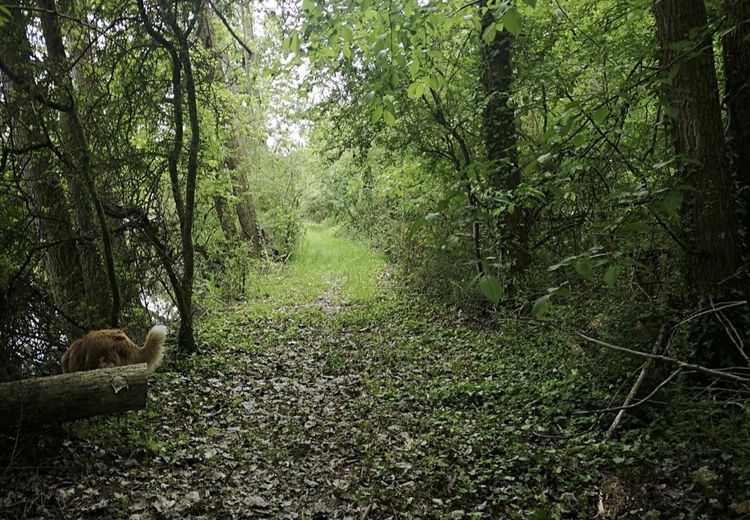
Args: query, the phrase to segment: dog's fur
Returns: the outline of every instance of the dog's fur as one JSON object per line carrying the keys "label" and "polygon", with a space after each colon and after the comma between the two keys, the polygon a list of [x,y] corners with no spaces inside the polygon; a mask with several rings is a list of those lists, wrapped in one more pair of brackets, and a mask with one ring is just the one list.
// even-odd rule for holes
{"label": "dog's fur", "polygon": [[63,356],[61,362],[64,373],[90,370],[142,363],[147,363],[149,371],[153,371],[162,361],[164,345],[168,329],[164,326],[158,325],[151,328],[148,333],[143,348],[137,347],[126,335],[122,330],[114,329],[91,331],[82,338],[73,342]]}

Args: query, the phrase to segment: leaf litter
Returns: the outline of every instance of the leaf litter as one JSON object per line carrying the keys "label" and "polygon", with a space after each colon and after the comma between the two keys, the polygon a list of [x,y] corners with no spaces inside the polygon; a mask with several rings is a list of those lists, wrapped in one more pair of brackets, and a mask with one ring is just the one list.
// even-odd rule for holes
{"label": "leaf litter", "polygon": [[[637,478],[623,466],[634,463],[635,448],[629,443],[600,444],[596,431],[567,441],[535,434],[552,429],[566,434],[583,429],[559,411],[574,401],[583,409],[599,405],[594,372],[586,373],[586,358],[575,374],[557,367],[573,366],[582,355],[565,340],[552,347],[540,331],[504,327],[493,332],[459,314],[437,310],[424,303],[389,293],[366,305],[343,305],[331,290],[315,304],[281,307],[269,315],[249,316],[242,304],[213,314],[200,326],[201,354],[172,361],[152,378],[147,409],[120,417],[95,418],[19,437],[12,463],[4,463],[0,483],[0,518],[105,518],[137,520],[191,518],[373,519],[408,518],[524,518],[545,510],[543,518],[638,518],[653,510],[678,511],[700,506],[700,499],[676,469],[701,476],[702,482],[719,482],[723,477],[709,457],[680,460],[677,450]],[[638,444],[641,457],[655,461],[665,446]]]}

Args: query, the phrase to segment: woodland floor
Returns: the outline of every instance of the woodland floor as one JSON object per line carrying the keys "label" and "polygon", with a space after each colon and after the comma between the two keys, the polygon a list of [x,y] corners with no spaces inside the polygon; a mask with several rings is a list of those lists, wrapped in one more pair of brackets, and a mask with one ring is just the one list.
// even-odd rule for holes
{"label": "woodland floor", "polygon": [[200,355],[178,360],[168,354],[166,364],[154,375],[147,409],[119,418],[96,418],[33,434],[4,439],[0,447],[0,518],[336,518],[739,518],[750,493],[747,415],[689,408],[629,413],[615,441],[605,443],[600,440],[611,416],[592,428],[592,416],[571,416],[572,411],[607,406],[614,379],[597,369],[607,354],[579,345],[567,334],[522,323],[466,320],[460,313],[393,290],[384,260],[359,244],[336,236],[330,228],[309,226],[306,241],[287,266],[250,277],[248,301],[230,306],[206,305],[199,332]]}

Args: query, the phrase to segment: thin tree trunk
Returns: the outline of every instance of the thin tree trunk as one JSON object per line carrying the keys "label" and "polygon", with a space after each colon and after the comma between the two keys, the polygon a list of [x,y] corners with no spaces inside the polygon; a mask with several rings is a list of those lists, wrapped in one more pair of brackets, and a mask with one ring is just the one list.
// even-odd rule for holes
{"label": "thin tree trunk", "polygon": [[[82,277],[70,216],[65,205],[65,193],[58,177],[54,173],[49,150],[42,148],[27,152],[22,157],[22,177],[30,198],[29,202],[41,245],[49,244],[45,250],[45,269],[55,305],[71,316],[79,317],[79,308],[85,297],[80,281]],[[16,9],[13,16],[0,28],[0,60],[22,81],[20,86],[4,74],[3,88],[11,115],[11,145],[17,150],[29,149],[46,142],[48,138],[39,124],[39,110],[44,109],[34,102],[28,90],[35,88],[31,57],[31,48],[26,35],[26,20],[21,11]],[[65,318],[61,318],[62,329],[68,337],[74,337],[82,332]],[[10,5],[3,0],[2,5]]]}
{"label": "thin tree trunk", "polygon": [[188,153],[187,171],[185,177],[185,203],[184,225],[182,229],[183,256],[184,266],[182,277],[182,286],[187,309],[180,325],[179,337],[180,343],[189,351],[193,353],[196,349],[193,328],[193,307],[192,302],[194,278],[194,254],[193,233],[196,187],[198,160],[198,153],[200,145],[200,123],[198,113],[194,79],[187,36],[182,32],[178,32],[175,24],[175,30],[179,43],[180,58],[184,72],[184,81],[190,126],[191,132]]}
{"label": "thin tree trunk", "polygon": [[234,221],[227,212],[226,201],[223,196],[217,195],[214,198],[214,205],[220,225],[222,229],[224,236],[227,241],[231,241],[235,238],[236,232]]}
{"label": "thin tree trunk", "polygon": [[[262,232],[257,220],[257,214],[249,184],[247,173],[234,162],[233,175],[238,191],[238,203],[236,207],[237,214],[241,225],[243,237],[251,243],[252,252],[254,256],[259,256],[263,253]],[[257,124],[256,110],[253,102],[258,103],[260,99],[253,74],[257,72],[257,54],[252,54],[243,48],[244,92],[249,95],[252,101],[249,108],[251,124]],[[247,161],[257,155],[258,150],[262,143],[253,135],[240,140],[239,126],[236,122],[233,126],[233,137],[229,144],[230,150],[234,150],[236,157],[244,157]],[[250,2],[241,1],[240,6],[240,15],[243,39],[246,45],[251,44],[255,40]],[[234,86],[230,81],[230,88],[234,91]]]}
{"label": "thin tree trunk", "polygon": [[[515,190],[520,185],[520,173],[517,156],[515,116],[513,108],[508,105],[513,73],[512,64],[512,49],[513,37],[506,29],[498,32],[488,44],[482,39],[480,44],[481,58],[481,78],[487,100],[483,111],[484,134],[486,151],[489,164],[489,183],[493,189],[504,192]],[[522,208],[518,205],[512,213],[507,213],[501,226],[502,236],[502,243],[496,244],[498,260],[504,256],[509,257],[513,263],[512,272],[521,272],[529,265],[528,237]],[[486,28],[493,26],[496,22],[493,6],[488,9],[488,0],[481,0],[479,6],[482,11],[481,26],[483,35]]]}
{"label": "thin tree trunk", "polygon": [[111,304],[108,321],[110,327],[117,327],[119,323],[120,306],[121,304],[113,253],[111,235],[102,204],[96,189],[91,162],[91,157],[86,134],[77,109],[74,87],[70,77],[71,68],[65,50],[59,18],[54,0],[38,0],[38,4],[41,9],[42,32],[45,40],[52,72],[59,89],[67,94],[70,101],[70,109],[63,114],[68,137],[66,145],[73,164],[81,178],[94,208],[102,245]]}
{"label": "thin tree trunk", "polygon": [[[153,7],[164,21],[171,34],[169,38],[163,34],[151,23],[143,0],[137,0],[140,17],[147,32],[170,55],[174,140],[168,156],[168,168],[173,199],[179,223],[183,269],[180,277],[171,264],[172,259],[149,226],[144,229],[154,245],[171,282],[180,318],[178,341],[181,348],[189,353],[196,350],[193,323],[193,310],[194,254],[193,233],[198,157],[200,142],[200,125],[189,44],[186,34],[179,25],[171,4],[163,3]],[[187,167],[184,177],[185,192],[183,199],[179,171],[179,165],[184,143],[184,104],[187,104],[190,138],[188,146]],[[193,17],[202,13],[194,12]]]}
{"label": "thin tree trunk", "polygon": [[[685,233],[690,249],[687,259],[687,281],[690,292],[697,297],[719,296],[727,293],[740,264],[738,251],[736,206],[734,200],[721,119],[719,95],[713,56],[712,41],[706,29],[707,19],[703,0],[660,0],[653,7],[662,53],[662,65],[666,68],[678,67],[669,86],[665,87],[666,101],[677,108],[678,114],[673,127],[677,151],[683,158],[683,178],[694,190],[685,191],[685,200],[682,210]],[[690,46],[690,52],[684,50],[686,41]]]}

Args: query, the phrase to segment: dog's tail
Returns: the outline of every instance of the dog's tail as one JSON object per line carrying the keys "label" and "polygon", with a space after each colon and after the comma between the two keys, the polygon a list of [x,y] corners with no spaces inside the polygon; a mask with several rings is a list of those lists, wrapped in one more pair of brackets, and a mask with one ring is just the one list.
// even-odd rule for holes
{"label": "dog's tail", "polygon": [[141,351],[141,362],[148,363],[148,370],[152,371],[160,365],[163,357],[164,345],[168,331],[167,327],[160,325],[156,325],[150,329],[146,337],[145,343]]}

